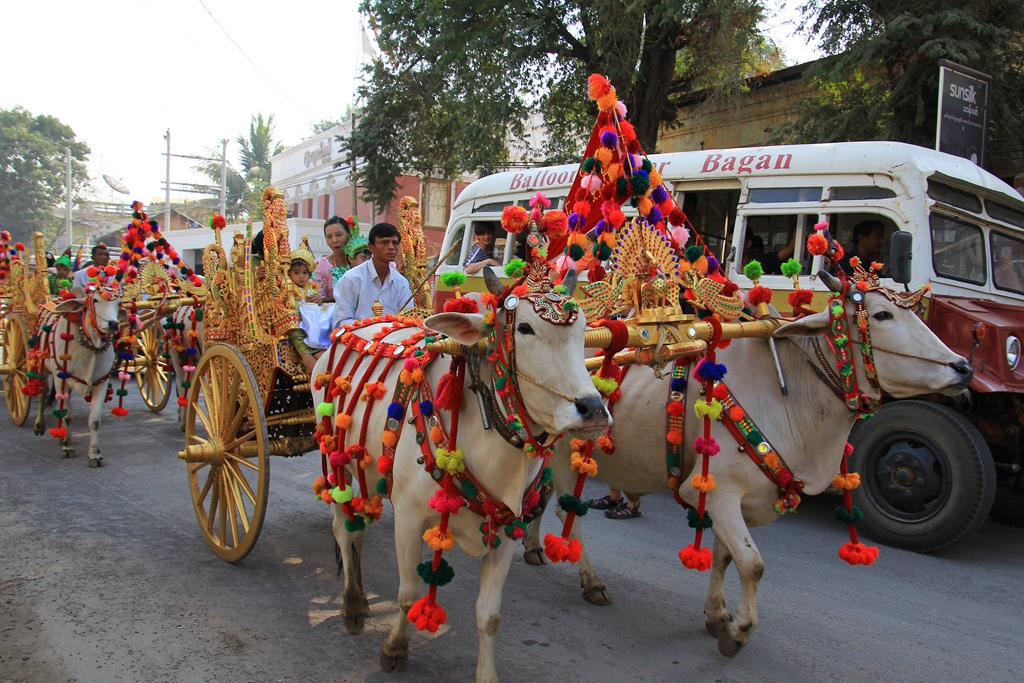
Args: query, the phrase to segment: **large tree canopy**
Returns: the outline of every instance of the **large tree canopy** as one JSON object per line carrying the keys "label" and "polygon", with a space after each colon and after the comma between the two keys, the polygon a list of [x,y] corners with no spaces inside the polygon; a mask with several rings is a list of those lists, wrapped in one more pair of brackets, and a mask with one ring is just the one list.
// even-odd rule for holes
{"label": "large tree canopy", "polygon": [[1021,167],[1024,137],[1024,3],[1019,0],[978,0],[966,3],[961,0],[809,0],[803,9],[807,28],[818,37],[827,56],[807,72],[811,83],[819,88],[819,95],[811,99],[796,122],[779,130],[775,140],[807,142],[885,139],[902,141],[934,147],[938,96],[938,61],[944,58],[992,75],[988,165]]}
{"label": "large tree canopy", "polygon": [[88,182],[85,164],[86,158],[90,151],[86,143],[76,140],[74,131],[54,117],[45,115],[34,116],[20,106],[12,109],[0,109],[0,229],[8,230],[16,240],[27,242],[34,231],[53,232],[63,223],[56,213],[65,200],[65,148],[71,148],[73,179],[73,198]]}
{"label": "large tree canopy", "polygon": [[[397,176],[408,170],[451,178],[463,170],[488,173],[517,161],[556,162],[577,158],[595,113],[586,97],[586,77],[594,71],[608,75],[627,107],[643,147],[653,152],[661,124],[675,119],[674,97],[696,89],[740,87],[764,43],[756,28],[762,12],[760,0],[538,0],[522,3],[496,3],[489,0],[364,0],[362,9],[376,19],[382,56],[368,70],[368,83],[359,90],[364,104],[355,132],[346,145],[367,163],[359,173],[367,198],[382,206],[393,198]],[[549,139],[539,159],[515,159],[508,149],[521,137],[530,112],[542,112]]]}

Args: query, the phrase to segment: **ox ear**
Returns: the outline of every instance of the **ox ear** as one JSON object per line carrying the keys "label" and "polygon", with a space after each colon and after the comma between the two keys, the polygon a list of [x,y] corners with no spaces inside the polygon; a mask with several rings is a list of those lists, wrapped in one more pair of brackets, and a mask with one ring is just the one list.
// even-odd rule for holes
{"label": "ox ear", "polygon": [[54,310],[59,313],[76,313],[82,311],[85,306],[84,298],[76,298],[74,299],[62,300],[55,305]]}
{"label": "ox ear", "polygon": [[487,332],[483,322],[483,315],[466,313],[447,312],[431,316],[424,321],[424,325],[429,329],[446,335],[461,344],[472,345],[486,338]]}
{"label": "ox ear", "polygon": [[785,325],[776,330],[774,334],[776,338],[799,336],[806,337],[813,336],[817,336],[824,333],[827,329],[829,325],[829,318],[827,310],[813,315],[810,315]]}
{"label": "ox ear", "polygon": [[126,323],[129,321],[128,312],[126,309],[119,307],[118,312],[118,321],[122,323]]}

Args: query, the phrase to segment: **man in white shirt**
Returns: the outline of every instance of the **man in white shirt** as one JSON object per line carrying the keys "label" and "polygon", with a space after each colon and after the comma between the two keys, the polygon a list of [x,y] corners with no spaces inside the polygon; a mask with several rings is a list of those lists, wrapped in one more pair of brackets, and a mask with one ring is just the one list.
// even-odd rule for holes
{"label": "man in white shirt", "polygon": [[[92,248],[92,257],[93,265],[99,268],[103,268],[109,264],[109,252],[105,244],[99,243]],[[72,286],[84,288],[86,284],[90,279],[87,273],[87,268],[82,268],[75,272],[73,279]]]}
{"label": "man in white shirt", "polygon": [[374,316],[373,303],[380,302],[384,314],[397,314],[412,295],[409,283],[392,265],[397,258],[401,238],[398,229],[390,223],[378,223],[369,232],[368,239],[371,259],[352,268],[343,275],[334,286],[335,309],[332,321],[333,328],[338,329],[344,324]]}

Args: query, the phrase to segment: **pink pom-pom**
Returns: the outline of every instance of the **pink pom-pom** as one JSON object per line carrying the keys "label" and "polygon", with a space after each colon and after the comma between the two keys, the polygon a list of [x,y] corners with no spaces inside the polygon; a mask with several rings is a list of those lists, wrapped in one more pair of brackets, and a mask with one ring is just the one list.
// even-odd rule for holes
{"label": "pink pom-pom", "polygon": [[143,329],[144,325],[143,321],[140,319],[136,317],[133,323],[134,326],[137,331],[141,331]]}
{"label": "pink pom-pom", "polygon": [[847,457],[853,454],[854,450],[853,445],[847,442],[844,447],[843,453],[843,457]]}
{"label": "pink pom-pom", "polygon": [[403,365],[403,369],[411,372],[415,370],[420,368],[420,364],[418,360],[414,358],[410,357],[404,360]]}
{"label": "pink pom-pom", "polygon": [[824,221],[822,221],[817,223],[813,226],[815,230],[820,231],[825,229],[828,228],[828,223]]}
{"label": "pink pom-pom", "polygon": [[532,207],[537,207],[539,206],[545,209],[551,207],[551,202],[543,192],[539,191],[530,199],[529,204]]}
{"label": "pink pom-pom", "polygon": [[191,373],[195,371],[197,366],[193,365],[182,365],[182,370],[187,373]]}
{"label": "pink pom-pom", "polygon": [[627,107],[625,103],[620,100],[615,104],[615,110],[619,118],[625,118],[627,114]]}
{"label": "pink pom-pom", "polygon": [[442,514],[446,512],[450,514],[457,514],[459,510],[463,507],[463,499],[457,495],[453,496],[449,495],[442,489],[438,489],[434,495],[429,500],[429,507]]}
{"label": "pink pom-pom", "polygon": [[713,436],[706,440],[705,440],[703,436],[696,436],[694,443],[694,448],[697,453],[701,455],[706,455],[709,457],[716,455],[720,452],[720,447],[717,441]]}
{"label": "pink pom-pom", "polygon": [[68,400],[70,395],[66,392],[57,392],[55,395],[55,399],[60,400]]}
{"label": "pink pom-pom", "polygon": [[523,509],[524,513],[538,506],[540,502],[540,494],[537,490],[532,490],[524,497],[523,504]]}
{"label": "pink pom-pom", "polygon": [[590,174],[582,179],[581,186],[582,187],[589,192],[597,192],[601,190],[602,184],[600,177],[595,174]]}
{"label": "pink pom-pom", "polygon": [[126,372],[121,370],[118,374],[118,379],[124,382],[128,381],[130,379],[130,375]]}
{"label": "pink pom-pom", "polygon": [[670,230],[670,233],[672,239],[678,247],[683,248],[688,242],[690,237],[690,233],[688,229],[684,227],[675,227]]}
{"label": "pink pom-pom", "polygon": [[576,263],[567,253],[556,259],[555,265],[559,273],[567,273],[569,269],[573,269],[576,267]]}
{"label": "pink pom-pom", "polygon": [[330,472],[328,475],[327,479],[329,484],[333,486],[336,485],[335,477],[334,472]]}

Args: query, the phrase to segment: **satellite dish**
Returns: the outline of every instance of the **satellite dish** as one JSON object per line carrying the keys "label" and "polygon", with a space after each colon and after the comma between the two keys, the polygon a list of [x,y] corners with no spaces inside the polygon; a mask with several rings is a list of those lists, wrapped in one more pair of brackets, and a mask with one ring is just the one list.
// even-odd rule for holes
{"label": "satellite dish", "polygon": [[109,175],[105,174],[102,177],[109,187],[122,194],[128,195],[131,193],[121,181]]}

